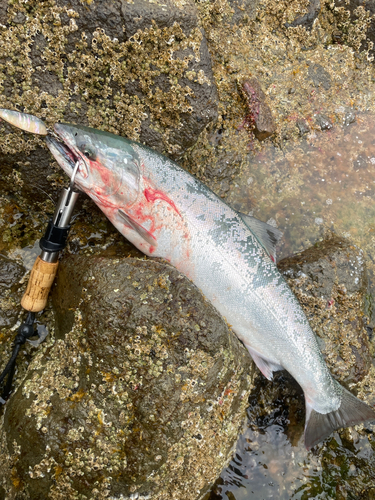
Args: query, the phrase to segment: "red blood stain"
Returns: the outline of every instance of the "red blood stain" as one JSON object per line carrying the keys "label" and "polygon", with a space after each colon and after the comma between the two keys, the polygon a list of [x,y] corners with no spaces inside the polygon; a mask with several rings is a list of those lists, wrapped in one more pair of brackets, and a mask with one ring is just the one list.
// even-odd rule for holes
{"label": "red blood stain", "polygon": [[100,174],[101,178],[102,181],[105,186],[107,186],[111,184],[111,176],[112,174],[110,170],[102,165],[100,162],[94,161],[89,161],[90,165],[90,169],[91,171],[95,170]]}
{"label": "red blood stain", "polygon": [[[108,186],[115,186],[117,181],[116,177],[109,169],[105,167],[99,162],[93,161],[88,161],[86,158],[86,163],[89,163],[89,171],[94,172],[94,171],[98,172],[101,178],[101,185],[93,187],[93,191],[101,204],[105,207],[114,209],[119,208],[110,202],[110,197],[107,193]],[[115,194],[116,191],[112,191],[111,195]],[[121,187],[119,183],[118,188]]]}
{"label": "red blood stain", "polygon": [[155,251],[156,248],[154,246],[150,246],[149,251],[150,255],[151,254]]}
{"label": "red blood stain", "polygon": [[149,234],[154,237],[152,233],[155,231],[155,219],[151,214],[147,213],[147,211],[143,203],[140,203],[132,207],[131,212],[131,214],[136,222],[145,222],[148,220],[152,221],[151,222],[151,226],[149,230],[148,229]]}
{"label": "red blood stain", "polygon": [[144,193],[145,197],[148,202],[153,202],[158,199],[164,200],[166,202],[174,209],[177,214],[181,216],[181,215],[178,210],[173,201],[164,193],[158,190],[157,190],[150,188],[145,188]]}
{"label": "red blood stain", "polygon": [[273,256],[271,254],[270,256],[271,260],[275,263],[275,260]]}

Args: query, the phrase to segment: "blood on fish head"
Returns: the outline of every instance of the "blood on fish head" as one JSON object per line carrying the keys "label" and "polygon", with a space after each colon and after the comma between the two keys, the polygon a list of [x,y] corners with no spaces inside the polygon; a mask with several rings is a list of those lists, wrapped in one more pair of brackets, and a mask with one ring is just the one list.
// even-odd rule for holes
{"label": "blood on fish head", "polygon": [[138,196],[140,184],[139,158],[128,140],[105,132],[82,126],[57,123],[54,130],[62,143],[52,138],[47,138],[47,145],[64,171],[71,177],[76,161],[80,164],[75,179],[75,184],[89,195],[98,203],[108,206],[117,206],[132,203]]}

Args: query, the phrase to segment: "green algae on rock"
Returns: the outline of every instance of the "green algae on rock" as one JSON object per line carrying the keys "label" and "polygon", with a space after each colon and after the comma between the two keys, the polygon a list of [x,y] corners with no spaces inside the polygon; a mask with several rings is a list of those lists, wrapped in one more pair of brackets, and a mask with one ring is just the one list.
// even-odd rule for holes
{"label": "green algae on rock", "polygon": [[62,263],[53,300],[57,315],[55,344],[33,360],[26,378],[8,404],[2,431],[2,460],[14,473],[0,473],[4,489],[31,499],[41,495],[45,498],[104,498],[139,493],[157,499],[199,498],[213,482],[229,458],[242,423],[251,381],[251,359],[216,311],[187,279],[168,265],[147,260],[73,256]]}

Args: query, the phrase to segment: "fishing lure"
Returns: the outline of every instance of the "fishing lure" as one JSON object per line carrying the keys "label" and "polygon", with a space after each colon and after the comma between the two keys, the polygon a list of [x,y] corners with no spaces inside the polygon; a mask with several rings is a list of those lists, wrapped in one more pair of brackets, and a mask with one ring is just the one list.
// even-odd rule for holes
{"label": "fishing lure", "polygon": [[15,111],[3,109],[0,109],[0,118],[16,127],[28,132],[40,135],[46,136],[48,133],[47,128],[43,121],[36,117],[32,115]]}

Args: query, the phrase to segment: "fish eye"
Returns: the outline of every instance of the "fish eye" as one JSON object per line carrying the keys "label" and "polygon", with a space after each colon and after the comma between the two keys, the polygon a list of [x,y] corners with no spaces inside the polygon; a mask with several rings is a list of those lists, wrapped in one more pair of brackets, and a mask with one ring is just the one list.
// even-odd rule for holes
{"label": "fish eye", "polygon": [[81,152],[89,159],[94,161],[97,157],[97,153],[95,148],[90,145],[83,143],[78,146]]}

